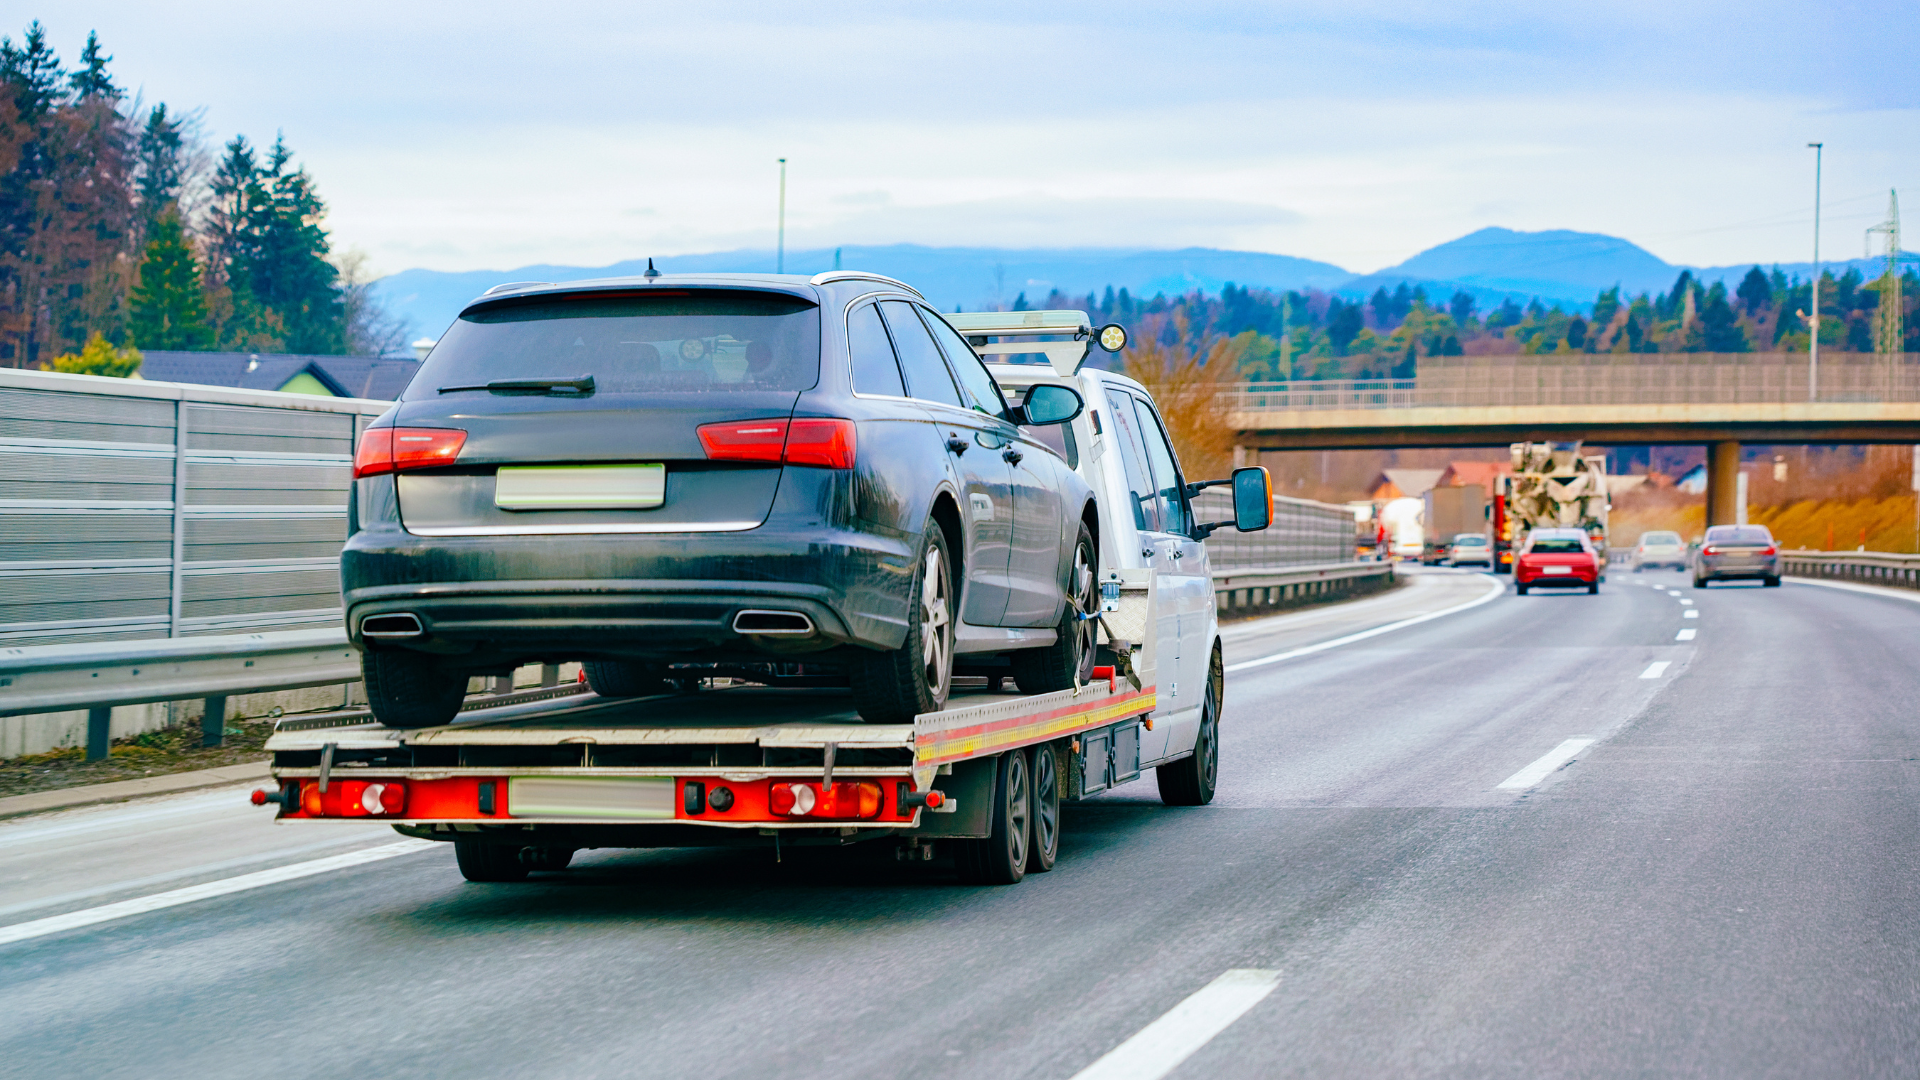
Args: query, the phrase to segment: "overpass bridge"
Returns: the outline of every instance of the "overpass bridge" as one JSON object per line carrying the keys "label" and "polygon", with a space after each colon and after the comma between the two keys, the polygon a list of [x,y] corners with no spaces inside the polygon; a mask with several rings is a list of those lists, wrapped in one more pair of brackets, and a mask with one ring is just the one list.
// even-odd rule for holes
{"label": "overpass bridge", "polygon": [[1698,445],[1708,446],[1708,522],[1732,523],[1741,444],[1920,444],[1920,354],[1827,354],[1811,379],[1806,356],[1790,354],[1702,354],[1580,355],[1565,356],[1438,357],[1421,360],[1415,379],[1249,383],[1234,387],[1228,398],[1229,421],[1241,451],[1505,446],[1518,441],[1583,441],[1607,446]]}

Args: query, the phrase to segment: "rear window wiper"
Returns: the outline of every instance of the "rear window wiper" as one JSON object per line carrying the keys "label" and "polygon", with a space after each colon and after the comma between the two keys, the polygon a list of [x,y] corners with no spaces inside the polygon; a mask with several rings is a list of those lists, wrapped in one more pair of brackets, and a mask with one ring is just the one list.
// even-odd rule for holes
{"label": "rear window wiper", "polygon": [[573,378],[495,380],[485,384],[445,386],[437,389],[439,393],[482,390],[499,393],[528,392],[552,393],[556,391],[567,391],[580,394],[592,394],[595,389],[595,382],[591,374]]}

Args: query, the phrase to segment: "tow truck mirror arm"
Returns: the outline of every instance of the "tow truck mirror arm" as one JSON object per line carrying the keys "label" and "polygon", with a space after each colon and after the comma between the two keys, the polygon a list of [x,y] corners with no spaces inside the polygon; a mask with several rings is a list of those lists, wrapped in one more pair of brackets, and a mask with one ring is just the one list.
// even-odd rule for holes
{"label": "tow truck mirror arm", "polygon": [[1262,531],[1270,526],[1272,514],[1271,476],[1266,467],[1250,466],[1234,470],[1231,478],[1186,484],[1186,491],[1189,498],[1201,490],[1218,485],[1232,485],[1235,519],[1195,525],[1192,539],[1202,540],[1221,527],[1232,526],[1242,532]]}

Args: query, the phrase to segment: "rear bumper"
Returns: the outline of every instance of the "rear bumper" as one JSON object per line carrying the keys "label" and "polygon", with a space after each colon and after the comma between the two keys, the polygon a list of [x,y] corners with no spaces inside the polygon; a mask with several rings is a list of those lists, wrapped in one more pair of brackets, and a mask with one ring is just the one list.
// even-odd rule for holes
{"label": "rear bumper", "polygon": [[[913,561],[906,541],[826,529],[798,536],[792,530],[669,536],[421,537],[397,531],[364,531],[351,537],[341,559],[348,638],[359,648],[369,644],[362,627],[370,616],[410,614],[421,624],[417,636],[375,638],[375,646],[470,657],[479,666],[563,658],[686,661],[740,656],[775,657],[813,654],[846,645],[895,649],[904,638]],[[810,620],[812,633],[752,634],[734,631],[735,618],[743,611],[794,612]]]}
{"label": "rear bumper", "polygon": [[1764,563],[1748,563],[1729,565],[1706,562],[1701,565],[1700,574],[1703,578],[1716,579],[1743,577],[1757,578],[1779,576],[1779,570],[1777,560]]}
{"label": "rear bumper", "polygon": [[1524,574],[1516,574],[1516,584],[1532,587],[1589,587],[1597,581],[1597,575],[1591,572],[1562,575]]}

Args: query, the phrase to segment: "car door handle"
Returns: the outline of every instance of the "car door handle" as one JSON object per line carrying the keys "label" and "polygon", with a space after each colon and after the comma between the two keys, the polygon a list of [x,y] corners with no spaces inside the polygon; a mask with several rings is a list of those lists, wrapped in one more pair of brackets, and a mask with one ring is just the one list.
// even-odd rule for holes
{"label": "car door handle", "polygon": [[949,451],[956,455],[961,455],[965,453],[970,445],[968,441],[955,436],[950,436],[946,442],[946,446]]}
{"label": "car door handle", "polygon": [[1024,455],[1018,451],[1012,448],[1008,448],[1003,452],[1002,456],[1009,464],[1017,466],[1022,460]]}

